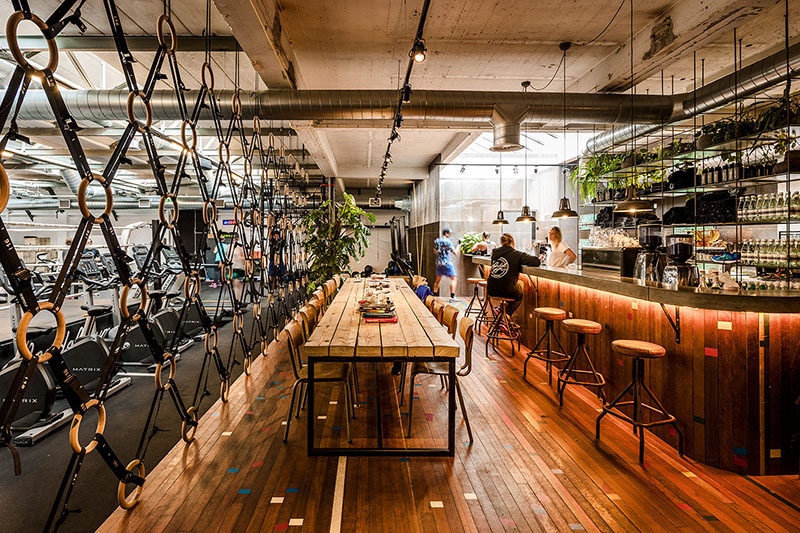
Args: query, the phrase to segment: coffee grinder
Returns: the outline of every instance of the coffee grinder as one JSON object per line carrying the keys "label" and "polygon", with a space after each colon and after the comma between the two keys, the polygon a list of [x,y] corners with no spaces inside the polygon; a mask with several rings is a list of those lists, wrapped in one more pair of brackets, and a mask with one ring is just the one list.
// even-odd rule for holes
{"label": "coffee grinder", "polygon": [[662,281],[664,271],[667,262],[666,255],[663,250],[662,245],[661,224],[657,223],[640,224],[637,229],[639,242],[642,249],[638,254],[636,258],[634,270],[634,278],[643,281],[649,281],[658,282]]}
{"label": "coffee grinder", "polygon": [[673,287],[695,287],[699,286],[699,272],[696,266],[687,262],[694,256],[694,236],[689,234],[674,234],[666,236],[667,250],[667,255],[671,262],[665,267],[662,281],[666,285]]}

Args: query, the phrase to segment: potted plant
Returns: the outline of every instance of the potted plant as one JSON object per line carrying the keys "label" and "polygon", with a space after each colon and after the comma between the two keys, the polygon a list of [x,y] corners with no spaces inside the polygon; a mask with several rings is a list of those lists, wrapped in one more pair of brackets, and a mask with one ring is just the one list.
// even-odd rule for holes
{"label": "potted plant", "polygon": [[306,236],[304,246],[308,254],[309,272],[308,292],[310,293],[336,274],[344,272],[348,267],[352,259],[362,258],[368,243],[368,237],[371,233],[369,228],[362,219],[366,219],[373,224],[376,219],[374,214],[365,211],[357,206],[353,196],[344,192],[344,201],[340,203],[325,202],[315,209],[306,214],[301,223]]}

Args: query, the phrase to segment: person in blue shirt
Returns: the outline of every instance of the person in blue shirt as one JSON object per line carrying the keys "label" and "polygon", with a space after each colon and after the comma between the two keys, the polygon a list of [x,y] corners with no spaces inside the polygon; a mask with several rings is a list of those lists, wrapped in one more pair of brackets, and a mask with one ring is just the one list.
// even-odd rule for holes
{"label": "person in blue shirt", "polygon": [[450,286],[450,299],[454,301],[457,277],[457,273],[451,256],[456,254],[455,249],[449,238],[451,231],[449,227],[445,227],[442,231],[442,236],[434,241],[434,251],[436,255],[436,280],[433,289],[434,294],[438,296],[440,284],[443,276],[449,278]]}

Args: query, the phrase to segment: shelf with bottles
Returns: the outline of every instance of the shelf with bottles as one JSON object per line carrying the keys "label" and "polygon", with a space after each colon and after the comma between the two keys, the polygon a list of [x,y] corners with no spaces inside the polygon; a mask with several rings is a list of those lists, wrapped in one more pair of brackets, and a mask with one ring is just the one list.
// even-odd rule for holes
{"label": "shelf with bottles", "polygon": [[739,263],[744,266],[750,266],[764,268],[770,268],[800,270],[800,238],[780,237],[776,239],[745,239],[739,247],[740,259]]}
{"label": "shelf with bottles", "polygon": [[740,223],[751,224],[784,224],[788,222],[800,222],[800,191],[795,190],[793,193],[785,192],[751,195],[740,197],[737,206],[737,218]]}

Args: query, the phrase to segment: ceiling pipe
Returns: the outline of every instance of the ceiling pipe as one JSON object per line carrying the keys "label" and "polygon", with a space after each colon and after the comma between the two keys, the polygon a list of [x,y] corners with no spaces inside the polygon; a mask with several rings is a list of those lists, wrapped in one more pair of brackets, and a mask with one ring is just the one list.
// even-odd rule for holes
{"label": "ceiling pipe", "polygon": [[[774,54],[691,92],[671,96],[582,93],[566,93],[566,117],[568,125],[627,124],[623,127],[610,130],[589,141],[586,150],[597,151],[669,123],[685,119],[732,102],[735,94],[740,98],[759,92],[785,80],[787,75],[787,54],[790,76],[800,74],[800,43]],[[444,126],[452,122],[472,122],[479,127],[491,127],[493,116],[498,124],[501,144],[513,140],[513,121],[498,121],[504,111],[519,106],[527,109],[520,122],[554,122],[563,119],[564,101],[562,93],[449,91],[415,90],[410,102],[403,105],[403,119],[419,121],[422,127]],[[394,118],[397,90],[303,90],[273,89],[241,94],[243,118],[248,120],[257,115],[275,120],[348,121],[380,120],[390,124]],[[128,92],[124,90],[65,90],[60,93],[75,120],[127,120],[126,107]],[[53,114],[44,91],[28,91],[19,114],[20,120],[52,120]],[[151,103],[154,120],[181,120],[181,109],[172,89],[153,92]],[[216,91],[223,118],[230,118],[233,90]],[[186,101],[197,100],[198,91],[187,91]]]}

